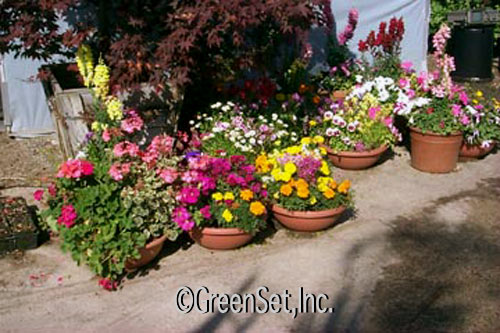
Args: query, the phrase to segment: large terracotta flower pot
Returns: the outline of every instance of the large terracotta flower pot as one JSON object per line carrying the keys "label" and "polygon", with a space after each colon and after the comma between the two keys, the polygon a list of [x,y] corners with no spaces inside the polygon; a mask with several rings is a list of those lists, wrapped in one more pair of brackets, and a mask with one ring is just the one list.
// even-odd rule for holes
{"label": "large terracotta flower pot", "polygon": [[252,235],[238,228],[214,228],[208,227],[202,228],[194,227],[189,233],[190,237],[198,244],[205,248],[217,250],[226,250],[235,249],[244,245],[251,241],[253,237]]}
{"label": "large terracotta flower pot", "polygon": [[411,166],[421,171],[432,173],[447,173],[452,171],[456,167],[462,142],[462,132],[456,132],[449,135],[444,135],[428,132],[424,133],[417,128],[411,127],[410,129],[411,145]]}
{"label": "large terracotta flower pot", "polygon": [[488,148],[482,148],[480,144],[473,145],[469,145],[464,142],[461,147],[459,156],[462,158],[469,159],[477,159],[486,155],[491,152],[494,148],[496,144],[494,141]]}
{"label": "large terracotta flower pot", "polygon": [[330,160],[335,166],[343,169],[352,170],[359,170],[368,168],[372,166],[379,160],[382,155],[388,148],[385,144],[380,147],[372,150],[360,152],[351,151],[335,152],[330,148],[324,145],[326,149]]}
{"label": "large terracotta flower pot", "polygon": [[139,249],[140,258],[136,259],[128,259],[125,263],[125,269],[128,271],[132,271],[150,263],[160,252],[167,237],[165,234],[164,236],[154,239],[150,242],[145,245],[145,247]]}
{"label": "large terracotta flower pot", "polygon": [[304,231],[311,232],[323,230],[333,225],[345,210],[343,206],[333,209],[318,211],[291,211],[274,204],[272,210],[276,219],[287,228],[297,231]]}

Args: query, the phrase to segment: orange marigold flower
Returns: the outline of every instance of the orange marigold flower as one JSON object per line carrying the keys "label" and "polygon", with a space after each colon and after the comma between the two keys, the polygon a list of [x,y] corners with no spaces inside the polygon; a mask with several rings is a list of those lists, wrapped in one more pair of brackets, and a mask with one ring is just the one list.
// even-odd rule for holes
{"label": "orange marigold flower", "polygon": [[292,186],[291,186],[288,184],[283,184],[280,188],[280,193],[284,195],[285,196],[290,196],[293,190]]}
{"label": "orange marigold flower", "polygon": [[344,180],[338,187],[338,192],[345,194],[347,194],[348,191],[351,185],[351,182],[348,180]]}
{"label": "orange marigold flower", "polygon": [[328,184],[329,187],[333,189],[333,190],[337,188],[337,184],[335,180],[332,179]]}
{"label": "orange marigold flower", "polygon": [[262,155],[258,156],[255,163],[257,172],[259,172],[266,173],[270,171],[270,167],[269,162],[266,155]]}
{"label": "orange marigold flower", "polygon": [[297,195],[301,198],[305,199],[306,198],[309,196],[309,189],[306,187],[299,187],[297,191]]}
{"label": "orange marigold flower", "polygon": [[264,205],[259,201],[255,201],[250,204],[250,212],[255,215],[258,216],[263,215],[266,211],[266,209]]}
{"label": "orange marigold flower", "polygon": [[315,95],[312,100],[314,104],[319,104],[320,102],[320,97],[317,95]]}
{"label": "orange marigold flower", "polygon": [[322,194],[326,197],[324,198],[330,199],[334,198],[335,194],[334,190],[330,188],[329,188]]}
{"label": "orange marigold flower", "polygon": [[245,189],[240,192],[240,198],[246,201],[251,201],[249,200],[253,199],[254,195],[253,191],[249,189]]}
{"label": "orange marigold flower", "polygon": [[299,93],[301,94],[305,93],[308,89],[307,85],[303,84],[300,84],[299,89]]}
{"label": "orange marigold flower", "polygon": [[302,188],[308,188],[309,186],[309,184],[303,179],[301,178],[297,180],[294,184],[295,185],[297,189]]}

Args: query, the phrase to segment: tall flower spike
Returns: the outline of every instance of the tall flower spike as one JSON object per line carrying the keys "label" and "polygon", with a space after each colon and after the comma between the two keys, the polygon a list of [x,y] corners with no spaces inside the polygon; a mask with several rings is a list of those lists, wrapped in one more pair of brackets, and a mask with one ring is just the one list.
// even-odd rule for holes
{"label": "tall flower spike", "polygon": [[94,90],[97,96],[103,100],[105,99],[109,92],[109,69],[104,63],[103,59],[99,58],[98,64],[95,69],[93,80]]}
{"label": "tall flower spike", "polygon": [[77,64],[80,74],[84,81],[84,85],[89,88],[92,83],[94,73],[94,69],[92,53],[91,48],[87,45],[81,45],[77,51],[76,58]]}

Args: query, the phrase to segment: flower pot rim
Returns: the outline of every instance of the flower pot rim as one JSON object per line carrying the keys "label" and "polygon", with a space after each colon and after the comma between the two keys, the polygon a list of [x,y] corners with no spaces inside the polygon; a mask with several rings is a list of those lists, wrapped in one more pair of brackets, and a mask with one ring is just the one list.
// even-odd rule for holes
{"label": "flower pot rim", "polygon": [[334,152],[331,148],[326,145],[323,145],[329,154],[334,155],[346,157],[369,157],[379,155],[386,151],[389,148],[387,144],[384,144],[376,148],[366,151],[359,152],[355,151],[344,151]]}
{"label": "flower pot rim", "polygon": [[281,215],[285,215],[291,217],[319,218],[339,214],[341,213],[347,208],[343,205],[336,208],[318,211],[294,211],[288,210],[276,204],[272,204],[272,210],[273,212]]}
{"label": "flower pot rim", "polygon": [[441,134],[430,131],[426,131],[425,133],[420,129],[416,127],[411,127],[410,125],[410,130],[419,134],[424,135],[435,136],[444,137],[457,136],[461,136],[463,135],[462,131],[459,131],[453,132],[449,134]]}
{"label": "flower pot rim", "polygon": [[149,249],[153,247],[159,245],[157,244],[162,243],[166,241],[167,237],[167,235],[166,234],[156,238],[152,238],[154,239],[149,242],[148,241],[144,247],[145,249]]}
{"label": "flower pot rim", "polygon": [[225,236],[233,235],[237,235],[248,234],[250,233],[246,232],[242,229],[235,227],[226,228],[222,227],[199,227],[195,226],[191,231],[194,231],[194,229],[199,229],[202,234],[211,235],[227,235]]}

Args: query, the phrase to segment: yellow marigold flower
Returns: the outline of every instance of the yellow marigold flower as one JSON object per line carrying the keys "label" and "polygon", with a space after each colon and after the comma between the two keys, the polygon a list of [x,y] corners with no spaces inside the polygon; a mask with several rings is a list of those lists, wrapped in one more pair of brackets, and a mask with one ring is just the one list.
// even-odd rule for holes
{"label": "yellow marigold flower", "polygon": [[305,199],[306,198],[309,196],[309,189],[306,187],[298,187],[297,191],[297,195],[301,198]]}
{"label": "yellow marigold flower", "polygon": [[324,143],[325,140],[323,136],[320,136],[318,135],[313,138],[314,143],[319,144],[320,144]]}
{"label": "yellow marigold flower", "polygon": [[285,96],[283,93],[280,93],[276,94],[276,100],[280,102],[284,101],[286,97]]}
{"label": "yellow marigold flower", "polygon": [[240,195],[241,199],[246,200],[244,201],[249,201],[253,198],[254,194],[252,190],[248,189],[247,189],[240,191]]}
{"label": "yellow marigold flower", "polygon": [[305,137],[301,139],[301,144],[306,145],[308,145],[312,143],[312,139],[309,137]]}
{"label": "yellow marigold flower", "polygon": [[215,201],[219,201],[223,200],[224,196],[223,197],[222,193],[218,192],[212,194],[212,199],[217,200]]}
{"label": "yellow marigold flower", "polygon": [[255,201],[250,204],[250,212],[255,215],[258,216],[263,215],[266,211],[266,209],[264,205],[259,201]]}
{"label": "yellow marigold flower", "polygon": [[330,170],[328,165],[326,161],[322,161],[321,164],[320,172],[326,176],[330,175]]}
{"label": "yellow marigold flower", "polygon": [[273,198],[277,200],[278,198],[279,200],[279,192],[275,192],[273,195]]}
{"label": "yellow marigold flower", "polygon": [[106,101],[107,112],[110,119],[113,120],[121,120],[123,116],[123,111],[122,113],[123,105],[120,100],[119,101],[116,97],[112,97]]}
{"label": "yellow marigold flower", "polygon": [[270,171],[270,164],[268,160],[266,155],[262,154],[264,155],[259,155],[256,160],[256,168],[257,172],[266,173]]}
{"label": "yellow marigold flower", "polygon": [[224,195],[224,200],[234,200],[235,198],[233,193],[231,192],[226,192]]}
{"label": "yellow marigold flower", "polygon": [[347,193],[351,185],[351,184],[349,180],[344,180],[338,187],[338,192],[345,194]]}
{"label": "yellow marigold flower", "polygon": [[105,64],[101,57],[98,64],[95,68],[95,71],[93,79],[94,86],[94,90],[97,96],[102,99],[105,99],[109,92],[109,68]]}
{"label": "yellow marigold flower", "polygon": [[76,58],[77,64],[80,74],[84,81],[84,85],[89,88],[92,82],[94,68],[92,54],[90,47],[87,45],[81,45],[77,51]]}
{"label": "yellow marigold flower", "polygon": [[310,204],[313,205],[314,205],[318,202],[317,201],[316,197],[312,196],[310,200]]}
{"label": "yellow marigold flower", "polygon": [[288,162],[284,165],[284,169],[286,173],[289,173],[293,175],[297,170],[297,169],[296,165],[292,162]]}
{"label": "yellow marigold flower", "polygon": [[334,190],[333,190],[330,188],[329,188],[322,194],[326,197],[324,198],[330,199],[334,198],[335,194]]}
{"label": "yellow marigold flower", "polygon": [[319,147],[320,154],[324,156],[327,155],[327,150],[323,147]]}
{"label": "yellow marigold flower", "polygon": [[310,120],[309,122],[309,126],[312,127],[316,126],[317,124],[318,123],[314,120]]}
{"label": "yellow marigold flower", "polygon": [[285,149],[286,154],[287,153],[290,154],[295,155],[301,152],[301,147],[299,146],[291,146]]}
{"label": "yellow marigold flower", "polygon": [[327,191],[329,188],[327,184],[325,183],[319,183],[317,187],[319,191],[323,193]]}
{"label": "yellow marigold flower", "polygon": [[483,97],[483,92],[479,90],[476,92],[476,96],[480,98]]}
{"label": "yellow marigold flower", "polygon": [[280,193],[284,195],[285,196],[290,196],[293,190],[292,186],[289,184],[283,184],[280,188]]}
{"label": "yellow marigold flower", "polygon": [[230,211],[229,209],[225,209],[222,215],[222,216],[227,222],[231,222],[233,219],[233,215]]}

